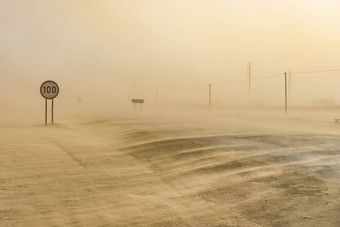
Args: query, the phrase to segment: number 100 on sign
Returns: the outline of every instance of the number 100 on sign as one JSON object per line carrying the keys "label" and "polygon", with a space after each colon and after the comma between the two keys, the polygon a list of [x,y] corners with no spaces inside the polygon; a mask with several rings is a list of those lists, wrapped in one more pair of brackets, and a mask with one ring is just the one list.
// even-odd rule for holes
{"label": "number 100 on sign", "polygon": [[41,85],[40,90],[40,92],[43,97],[47,99],[53,99],[57,96],[59,92],[59,88],[57,84],[53,81],[46,81]]}

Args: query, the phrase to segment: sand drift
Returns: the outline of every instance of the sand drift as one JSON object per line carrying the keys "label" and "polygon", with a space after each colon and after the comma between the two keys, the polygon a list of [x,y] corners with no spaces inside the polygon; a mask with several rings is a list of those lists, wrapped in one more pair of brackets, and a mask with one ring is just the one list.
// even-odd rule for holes
{"label": "sand drift", "polygon": [[[312,130],[299,131],[270,129],[259,124],[257,120],[229,119],[229,123],[225,121],[221,125],[217,119],[213,123],[203,120],[173,119],[134,116],[127,118],[68,119],[69,124],[58,124],[46,127],[42,125],[19,125],[1,124],[0,151],[0,226],[128,226],[143,225],[168,226],[340,226],[340,136],[335,133],[325,133],[325,127],[316,125]],[[295,127],[303,127],[289,121],[283,123]]]}

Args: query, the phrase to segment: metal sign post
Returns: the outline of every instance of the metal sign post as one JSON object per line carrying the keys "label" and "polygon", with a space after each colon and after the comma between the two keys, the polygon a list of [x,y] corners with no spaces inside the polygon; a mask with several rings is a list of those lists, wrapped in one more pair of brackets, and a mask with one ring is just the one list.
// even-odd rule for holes
{"label": "metal sign post", "polygon": [[50,100],[52,101],[52,107],[51,120],[52,125],[54,122],[54,99]]}
{"label": "metal sign post", "polygon": [[59,88],[58,84],[53,81],[50,80],[43,82],[40,88],[40,92],[41,94],[45,99],[45,126],[47,123],[47,100],[50,99],[52,100],[52,105],[51,122],[53,125],[54,121],[54,98],[56,98],[58,96],[59,92]]}
{"label": "metal sign post", "polygon": [[45,126],[47,123],[47,100],[45,97]]}

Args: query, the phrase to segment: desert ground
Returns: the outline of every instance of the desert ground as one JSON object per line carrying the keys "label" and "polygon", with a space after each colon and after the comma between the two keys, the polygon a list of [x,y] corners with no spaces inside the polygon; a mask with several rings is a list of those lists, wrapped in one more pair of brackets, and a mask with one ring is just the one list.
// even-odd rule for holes
{"label": "desert ground", "polygon": [[332,117],[318,118],[287,117],[279,114],[244,114],[240,112],[206,112],[174,113],[168,112],[95,115],[91,114],[61,114],[56,116],[55,124],[45,126],[41,115],[35,117],[21,113],[0,113],[0,226],[340,226],[340,124],[336,124]]}

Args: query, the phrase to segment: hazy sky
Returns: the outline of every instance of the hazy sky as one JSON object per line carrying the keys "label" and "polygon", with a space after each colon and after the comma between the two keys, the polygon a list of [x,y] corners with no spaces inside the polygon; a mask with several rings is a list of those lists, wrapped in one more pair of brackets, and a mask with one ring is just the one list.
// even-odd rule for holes
{"label": "hazy sky", "polygon": [[[57,81],[61,86],[60,99],[70,103],[81,97],[85,100],[103,100],[107,103],[114,102],[127,102],[129,97],[142,97],[154,102],[157,89],[162,98],[169,100],[192,100],[197,97],[197,102],[204,102],[206,98],[206,84],[213,83],[215,102],[222,104],[236,98],[247,98],[247,81],[233,84],[218,84],[224,82],[246,79],[247,64],[252,61],[253,77],[281,74],[290,69],[294,71],[309,71],[340,68],[340,1],[330,0],[162,0],[0,0],[0,87],[1,103],[24,96],[25,100],[42,101],[37,89],[44,80],[51,79]],[[300,101],[331,97],[340,103],[340,72],[309,74],[299,77],[295,75],[291,93]],[[262,102],[280,100],[282,93],[282,78],[271,78],[253,81],[253,99]]]}

